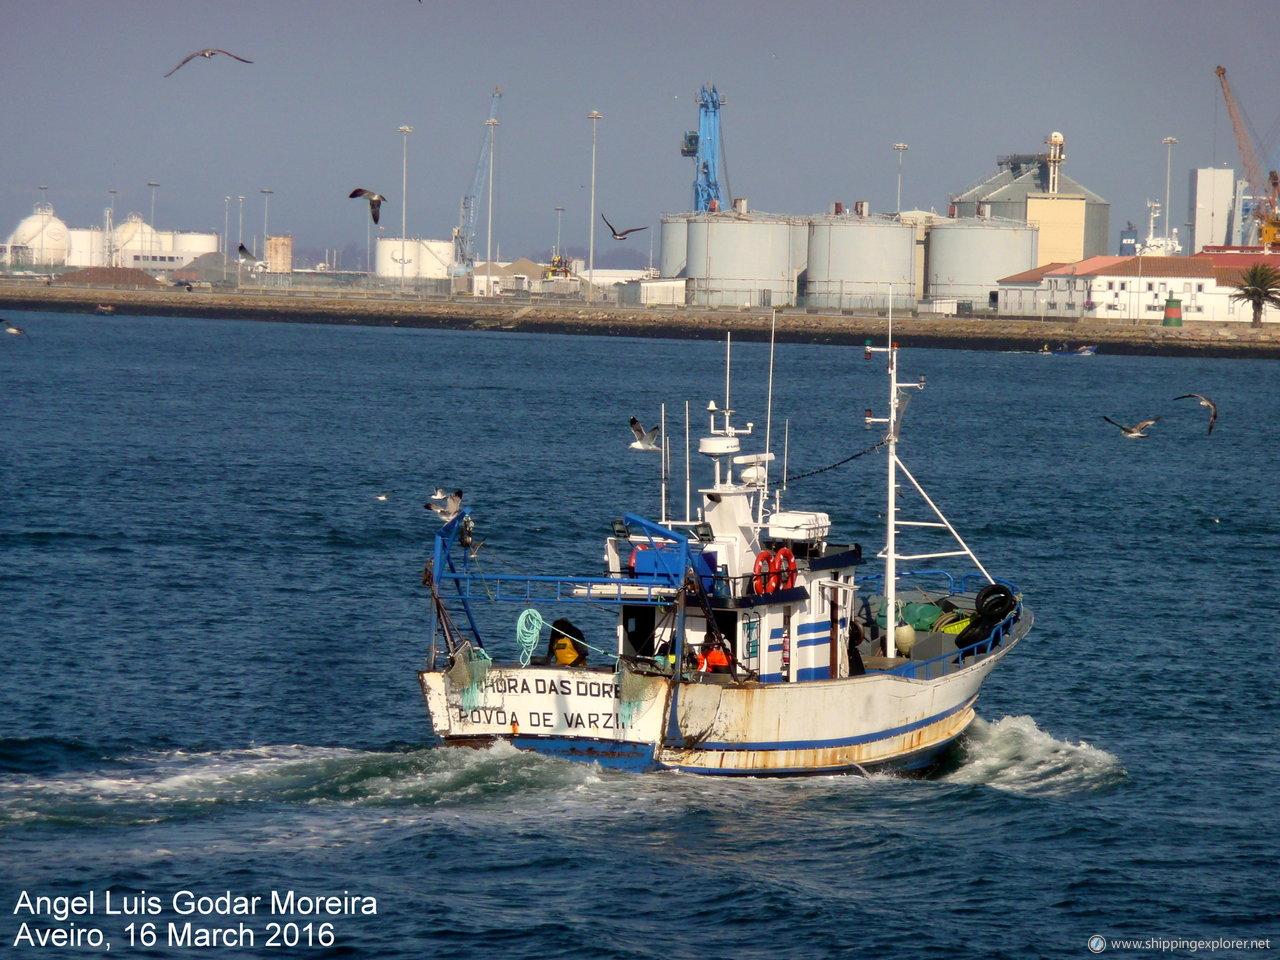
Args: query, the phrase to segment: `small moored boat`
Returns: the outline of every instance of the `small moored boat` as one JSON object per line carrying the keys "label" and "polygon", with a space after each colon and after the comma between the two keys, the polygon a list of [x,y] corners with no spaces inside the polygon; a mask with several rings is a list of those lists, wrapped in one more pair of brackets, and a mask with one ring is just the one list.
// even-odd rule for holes
{"label": "small moored boat", "polygon": [[[1015,583],[992,576],[904,465],[897,450],[907,392],[925,385],[898,380],[898,349],[890,344],[864,350],[886,358],[889,388],[887,416],[866,415],[867,425],[883,425],[884,436],[870,448],[887,457],[885,544],[873,563],[857,543],[832,543],[828,513],[784,508],[770,482],[772,452],[743,453],[742,440],[752,432],[734,425],[733,410],[709,404],[709,430],[696,447],[711,463],[711,481],[700,491],[701,507],[683,522],[624,514],[604,542],[605,572],[587,576],[491,574],[477,566],[478,520],[467,506],[440,529],[422,579],[432,592],[430,648],[419,678],[435,734],[443,745],[480,747],[504,741],[520,749],[636,771],[671,770],[717,775],[790,775],[928,769],[971,723],[984,679],[1031,629],[1033,619]],[[571,620],[588,607],[610,609],[613,637],[593,649]],[[912,500],[925,519],[908,519],[898,499]],[[964,564],[961,572],[940,562]]]}

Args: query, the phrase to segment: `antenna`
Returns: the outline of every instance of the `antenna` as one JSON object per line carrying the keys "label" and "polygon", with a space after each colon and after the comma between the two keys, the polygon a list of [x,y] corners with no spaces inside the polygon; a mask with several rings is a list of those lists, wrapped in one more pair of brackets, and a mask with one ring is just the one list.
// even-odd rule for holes
{"label": "antenna", "polygon": [[726,349],[725,396],[724,409],[731,412],[730,393],[731,348],[731,342],[732,336],[731,331],[726,333]]}
{"label": "antenna", "polygon": [[661,491],[661,508],[660,512],[663,524],[667,524],[669,453],[669,443],[666,431],[666,405],[664,401],[660,408],[660,434],[663,439],[660,455]]}

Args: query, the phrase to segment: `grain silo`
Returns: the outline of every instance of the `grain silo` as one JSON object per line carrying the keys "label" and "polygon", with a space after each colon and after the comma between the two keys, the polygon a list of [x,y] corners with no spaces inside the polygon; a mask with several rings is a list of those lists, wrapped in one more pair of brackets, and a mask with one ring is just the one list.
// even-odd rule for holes
{"label": "grain silo", "polygon": [[660,233],[660,276],[664,278],[676,278],[686,276],[687,242],[689,217],[680,215],[666,215],[661,218]]}
{"label": "grain silo", "polygon": [[1038,228],[1025,222],[984,218],[956,220],[934,224],[929,231],[926,250],[925,281],[926,296],[932,300],[954,299],[980,309],[995,305],[994,299],[1000,278],[1023,272],[1036,266],[1038,253]]}
{"label": "grain silo", "polygon": [[797,276],[803,268],[803,255],[796,240],[796,218],[747,212],[745,202],[736,201],[733,213],[702,213],[688,219],[686,272],[689,279],[690,303],[701,306],[782,306],[794,303]]}
{"label": "grain silo", "polygon": [[888,304],[891,290],[894,304],[898,306],[914,305],[916,228],[887,217],[855,217],[839,214],[811,218],[808,233],[808,264],[805,300],[807,306],[837,309],[880,308]]}

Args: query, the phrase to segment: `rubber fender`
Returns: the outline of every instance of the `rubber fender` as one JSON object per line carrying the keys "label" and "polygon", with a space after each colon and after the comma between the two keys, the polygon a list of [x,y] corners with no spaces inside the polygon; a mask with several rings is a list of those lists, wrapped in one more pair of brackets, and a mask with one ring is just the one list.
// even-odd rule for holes
{"label": "rubber fender", "polygon": [[978,594],[975,601],[975,610],[978,619],[988,622],[993,626],[1006,617],[1017,607],[1017,601],[1009,587],[1001,583],[993,583],[983,588]]}

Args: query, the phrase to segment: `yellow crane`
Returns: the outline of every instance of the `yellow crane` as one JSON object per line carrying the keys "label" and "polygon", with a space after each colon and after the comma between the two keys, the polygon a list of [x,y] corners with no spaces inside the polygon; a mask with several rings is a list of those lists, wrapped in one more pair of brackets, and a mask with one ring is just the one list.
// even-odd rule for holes
{"label": "yellow crane", "polygon": [[1259,225],[1259,239],[1264,249],[1269,249],[1280,240],[1280,177],[1274,169],[1263,174],[1263,165],[1258,156],[1250,126],[1247,122],[1233,94],[1223,66],[1219,66],[1214,70],[1220,84],[1239,150],[1247,184],[1255,200],[1254,215]]}

